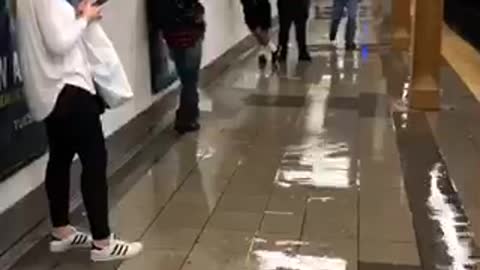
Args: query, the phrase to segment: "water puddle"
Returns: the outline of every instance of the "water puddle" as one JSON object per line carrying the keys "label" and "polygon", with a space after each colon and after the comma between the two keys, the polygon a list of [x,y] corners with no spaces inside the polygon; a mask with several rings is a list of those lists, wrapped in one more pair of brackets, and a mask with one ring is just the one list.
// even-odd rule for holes
{"label": "water puddle", "polygon": [[207,146],[209,147],[200,147],[197,151],[196,157],[197,155],[197,161],[199,161],[206,160],[211,158],[215,155],[216,151],[213,147]]}
{"label": "water puddle", "polygon": [[349,146],[345,143],[328,143],[324,140],[320,138],[314,143],[297,146],[292,146],[287,148],[282,158],[280,167],[277,172],[275,179],[275,184],[281,187],[287,188],[296,185],[320,188],[349,188],[351,185],[349,175],[351,160],[349,156]]}
{"label": "water puddle", "polygon": [[347,270],[347,261],[343,259],[339,258],[319,257],[313,256],[299,255],[287,254],[283,252],[261,250],[253,252],[258,262],[258,269],[261,270]]}
{"label": "water puddle", "polygon": [[446,266],[439,266],[439,268],[453,270],[462,270],[473,269],[475,262],[472,257],[473,254],[471,233],[469,229],[468,219],[465,215],[461,204],[454,204],[457,200],[448,194],[444,191],[449,181],[444,164],[439,163],[434,166],[430,173],[430,195],[427,202],[427,205],[430,211],[430,218],[438,223],[441,231],[439,240],[443,242],[447,253],[450,258],[450,265]]}

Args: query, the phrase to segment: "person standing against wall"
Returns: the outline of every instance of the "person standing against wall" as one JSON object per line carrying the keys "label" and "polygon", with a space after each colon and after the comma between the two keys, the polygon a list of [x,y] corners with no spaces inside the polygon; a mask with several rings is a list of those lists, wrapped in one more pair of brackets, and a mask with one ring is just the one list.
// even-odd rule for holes
{"label": "person standing against wall", "polygon": [[358,8],[360,0],[333,0],[333,10],[330,29],[330,40],[332,43],[335,42],[340,23],[346,9],[347,17],[347,24],[345,36],[345,46],[346,50],[356,50],[357,46],[355,42],[355,38],[357,25],[357,18]]}
{"label": "person standing against wall", "polygon": [[270,30],[272,25],[272,21],[271,6],[269,0],[241,0],[242,5],[243,7],[245,23],[246,23],[249,29],[261,47],[260,53],[258,61],[261,68],[265,67],[268,61],[269,56],[273,64],[275,64],[277,57],[277,49],[275,45],[271,42],[270,34]]}
{"label": "person standing against wall", "polygon": [[292,24],[295,24],[296,37],[299,51],[299,61],[311,61],[311,57],[308,51],[307,44],[307,23],[309,15],[310,0],[277,0],[280,24],[279,41],[279,61],[286,61],[288,53],[288,49],[289,35]]}
{"label": "person standing against wall", "polygon": [[[16,16],[21,67],[24,79],[24,92],[33,116],[36,120],[45,122],[49,146],[49,160],[47,165],[45,182],[53,231],[50,246],[51,252],[64,252],[74,248],[91,248],[91,260],[96,261],[110,261],[130,258],[139,254],[143,248],[141,243],[128,243],[115,238],[110,230],[108,216],[108,191],[106,175],[107,153],[100,117],[105,108],[96,93],[85,47],[82,38],[90,23],[97,21],[102,17],[99,7],[94,6],[90,0],[83,0],[76,10],[67,0],[16,0]],[[70,168],[77,153],[82,164],[81,189],[92,235],[80,232],[72,226],[69,219],[70,185]]]}
{"label": "person standing against wall", "polygon": [[200,129],[200,125],[198,121],[200,115],[198,86],[202,55],[202,45],[206,28],[205,17],[205,10],[202,4],[197,0],[149,0],[147,4],[149,15],[149,20],[153,27],[162,32],[170,51],[170,53],[175,64],[182,86],[180,97],[179,107],[176,114],[175,129],[178,133],[182,134],[196,131]]}

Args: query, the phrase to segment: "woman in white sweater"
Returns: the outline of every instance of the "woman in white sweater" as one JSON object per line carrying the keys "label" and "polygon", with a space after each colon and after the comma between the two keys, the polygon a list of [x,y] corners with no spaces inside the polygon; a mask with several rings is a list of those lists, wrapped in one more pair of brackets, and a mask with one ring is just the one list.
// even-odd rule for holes
{"label": "woman in white sweater", "polygon": [[[76,9],[66,0],[16,0],[16,14],[21,64],[25,84],[24,92],[34,118],[45,122],[50,146],[50,156],[46,173],[46,187],[49,204],[51,220],[53,227],[50,248],[52,252],[62,252],[74,248],[91,248],[91,259],[95,261],[107,261],[130,258],[141,252],[143,246],[139,243],[129,243],[115,239],[110,231],[108,217],[108,191],[106,178],[107,152],[100,117],[104,110],[103,104],[96,93],[82,38],[90,22],[101,19],[100,8],[92,4],[91,0],[83,0]],[[69,211],[70,169],[75,153],[79,156],[83,168],[82,177],[82,193],[90,224],[92,236],[78,231],[69,222]]]}

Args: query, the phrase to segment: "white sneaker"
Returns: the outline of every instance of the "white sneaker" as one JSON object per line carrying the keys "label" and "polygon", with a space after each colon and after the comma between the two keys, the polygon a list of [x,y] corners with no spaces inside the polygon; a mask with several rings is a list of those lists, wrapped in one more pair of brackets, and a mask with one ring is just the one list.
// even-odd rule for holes
{"label": "white sneaker", "polygon": [[109,245],[101,249],[94,246],[91,251],[91,260],[95,262],[102,262],[118,260],[122,260],[129,259],[136,256],[141,253],[143,249],[143,245],[139,242],[130,243],[116,239],[112,235]]}
{"label": "white sneaker", "polygon": [[80,248],[90,248],[92,244],[92,237],[88,234],[80,232],[75,230],[75,232],[67,238],[63,239],[59,239],[52,236],[54,238],[53,239],[50,243],[50,251],[53,253],[58,253],[65,252],[71,249]]}

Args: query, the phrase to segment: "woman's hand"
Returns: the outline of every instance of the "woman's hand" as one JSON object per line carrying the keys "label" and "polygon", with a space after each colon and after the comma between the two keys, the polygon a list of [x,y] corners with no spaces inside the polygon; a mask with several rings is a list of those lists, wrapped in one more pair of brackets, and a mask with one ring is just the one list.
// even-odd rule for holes
{"label": "woman's hand", "polygon": [[77,10],[79,16],[84,18],[89,22],[100,20],[102,17],[101,9],[100,7],[93,4],[91,0],[84,0],[78,5]]}

